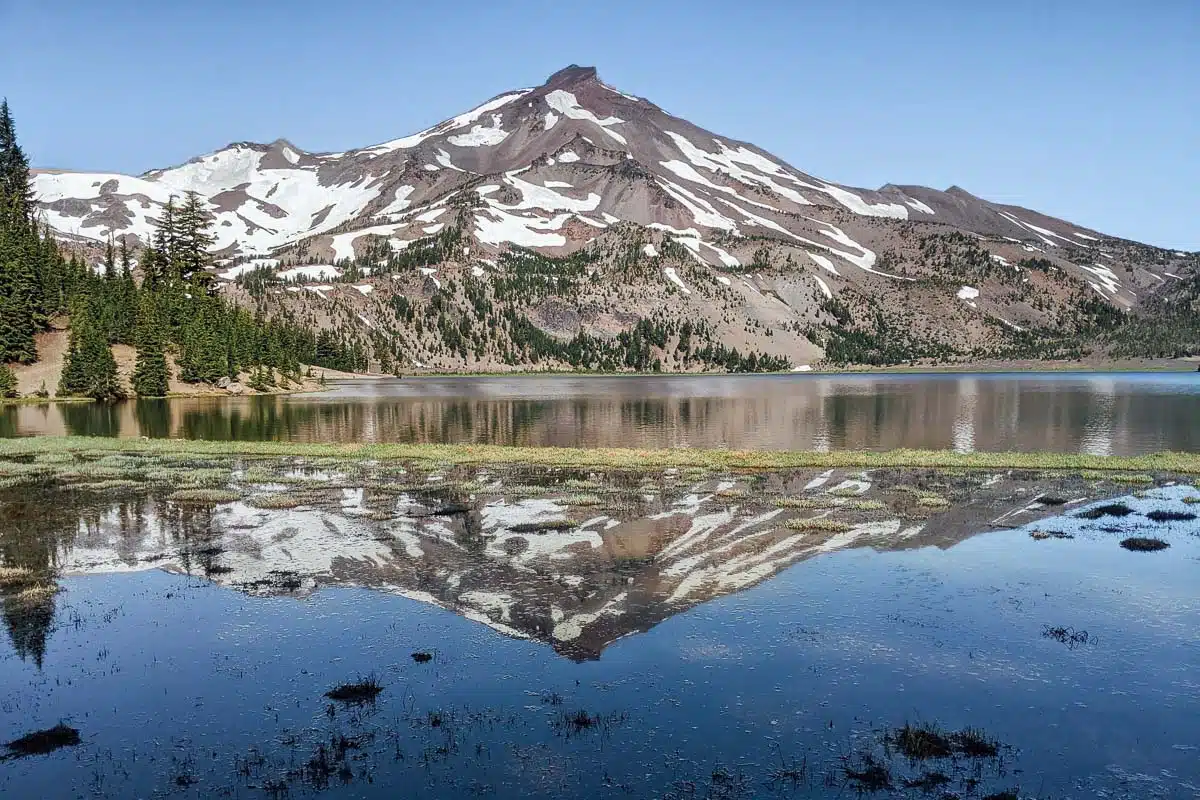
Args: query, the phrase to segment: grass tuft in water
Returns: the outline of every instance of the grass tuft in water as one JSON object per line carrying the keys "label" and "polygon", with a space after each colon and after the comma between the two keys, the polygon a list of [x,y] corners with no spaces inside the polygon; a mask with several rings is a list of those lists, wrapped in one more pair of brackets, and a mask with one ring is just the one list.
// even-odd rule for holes
{"label": "grass tuft in water", "polygon": [[804,510],[821,510],[830,509],[838,507],[838,503],[829,498],[815,497],[782,497],[774,500],[775,506],[780,508]]}
{"label": "grass tuft in water", "polygon": [[1167,510],[1153,510],[1145,516],[1152,521],[1159,523],[1168,522],[1192,521],[1197,519],[1197,514],[1189,512],[1183,512]]}
{"label": "grass tuft in water", "polygon": [[301,495],[286,493],[277,493],[258,496],[250,498],[248,503],[254,507],[266,510],[282,510],[295,508],[305,504],[307,500]]}
{"label": "grass tuft in water", "polygon": [[1152,537],[1130,537],[1121,541],[1120,546],[1127,550],[1137,552],[1153,552],[1167,549],[1170,545],[1166,542],[1160,539]]}
{"label": "grass tuft in water", "polygon": [[886,737],[887,744],[894,748],[912,762],[961,756],[972,758],[988,758],[996,756],[1000,745],[978,729],[968,728],[955,732],[944,732],[935,724],[922,723],[917,725],[907,724]]}
{"label": "grass tuft in water", "polygon": [[906,724],[891,737],[890,742],[901,754],[914,761],[951,757],[954,751],[950,738],[933,725],[916,725]]}
{"label": "grass tuft in water", "polygon": [[520,523],[509,526],[507,530],[512,533],[525,534],[541,533],[568,530],[574,529],[578,524],[575,520],[564,519],[562,520],[551,520],[539,522]]}
{"label": "grass tuft in water", "polygon": [[179,503],[196,504],[212,504],[229,503],[240,499],[240,494],[232,490],[211,488],[186,488],[177,490],[168,496],[169,500]]}
{"label": "grass tuft in water", "polygon": [[1093,640],[1086,630],[1079,631],[1070,627],[1046,625],[1043,630],[1043,637],[1065,644],[1071,649],[1088,644]]}
{"label": "grass tuft in water", "polygon": [[40,583],[28,586],[7,599],[19,607],[30,607],[43,605],[62,590],[58,585],[47,583]]}
{"label": "grass tuft in water", "polygon": [[791,530],[840,533],[852,530],[852,526],[846,523],[826,518],[797,518],[786,521],[785,526]]}
{"label": "grass tuft in water", "polygon": [[857,763],[853,764],[849,763],[844,764],[843,769],[847,782],[857,793],[873,793],[891,790],[892,786],[891,774],[886,765],[871,754],[867,753],[861,755]]}
{"label": "grass tuft in water", "polygon": [[24,567],[0,566],[0,587],[26,586],[38,582],[40,578],[37,572]]}
{"label": "grass tuft in water", "polygon": [[1118,502],[1103,505],[1077,513],[1075,516],[1082,519],[1095,520],[1110,516],[1119,518],[1134,514],[1133,510],[1126,504]]}
{"label": "grass tuft in water", "polygon": [[604,501],[601,497],[595,494],[577,494],[566,497],[561,501],[568,506],[585,507],[591,507],[603,505]]}
{"label": "grass tuft in water", "polygon": [[1037,541],[1041,541],[1049,539],[1061,539],[1070,540],[1076,538],[1073,534],[1057,531],[1046,531],[1034,530],[1029,533],[1031,538]]}
{"label": "grass tuft in water", "polygon": [[18,758],[37,755],[44,755],[65,747],[80,745],[81,738],[78,730],[70,727],[60,722],[55,727],[30,733],[15,740],[8,742],[5,746],[8,751],[8,758]]}
{"label": "grass tuft in water", "polygon": [[326,697],[333,700],[352,703],[361,703],[372,702],[382,692],[383,687],[376,677],[372,675],[364,679],[360,678],[357,682],[338,685],[324,694]]}

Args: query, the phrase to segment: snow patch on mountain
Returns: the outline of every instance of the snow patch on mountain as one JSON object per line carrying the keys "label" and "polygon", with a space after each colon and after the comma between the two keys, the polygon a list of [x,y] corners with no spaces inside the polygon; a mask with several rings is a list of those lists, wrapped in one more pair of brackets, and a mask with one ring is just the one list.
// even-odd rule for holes
{"label": "snow patch on mountain", "polygon": [[682,280],[679,276],[676,269],[668,266],[669,267],[664,267],[663,271],[666,276],[672,283],[676,284],[685,295],[690,295],[691,291]]}
{"label": "snow patch on mountain", "polygon": [[368,148],[362,152],[377,154],[383,154],[399,149],[408,149],[416,146],[430,137],[465,127],[474,123],[484,114],[497,109],[529,93],[532,89],[525,89],[500,96],[472,110],[413,135],[390,141]]}
{"label": "snow patch on mountain", "polygon": [[599,118],[592,112],[582,107],[573,93],[562,90],[555,90],[546,95],[546,102],[552,108],[567,118],[592,122],[606,134],[623,145],[629,144],[624,136],[610,129],[612,125],[621,124],[625,121],[615,117]]}
{"label": "snow patch on mountain", "polygon": [[510,135],[502,129],[502,117],[498,114],[492,114],[492,126],[476,125],[466,134],[451,136],[447,139],[451,144],[461,147],[474,147],[498,145]]}
{"label": "snow patch on mountain", "polygon": [[327,277],[340,277],[341,270],[331,265],[306,265],[302,266],[293,267],[278,273],[278,277],[285,280],[292,280],[297,278],[312,279],[319,280]]}

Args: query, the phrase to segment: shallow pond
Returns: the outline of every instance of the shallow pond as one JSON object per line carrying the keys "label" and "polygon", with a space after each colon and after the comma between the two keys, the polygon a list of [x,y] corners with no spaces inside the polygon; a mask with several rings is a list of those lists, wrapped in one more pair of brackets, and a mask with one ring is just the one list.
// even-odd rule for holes
{"label": "shallow pond", "polygon": [[1165,450],[1200,452],[1200,373],[1110,374],[1022,373],[991,375],[821,375],[605,377],[414,378],[341,382],[320,394],[279,397],[204,398],[133,402],[114,405],[82,404],[0,408],[0,435],[101,435],[253,440],[479,443],[592,447],[727,447],[739,449],[952,449],[964,452],[1017,450],[1129,455]]}
{"label": "shallow pond", "polygon": [[[13,797],[395,797],[767,797],[853,796],[1094,798],[1195,797],[1200,790],[1199,509],[1200,491],[1175,476],[810,469],[749,475],[667,471],[650,474],[445,465],[58,454],[0,465],[0,588],[9,636],[0,647],[0,792]],[[325,696],[339,684],[367,683],[348,701]],[[1154,553],[1127,549],[1132,538],[1167,544]]]}

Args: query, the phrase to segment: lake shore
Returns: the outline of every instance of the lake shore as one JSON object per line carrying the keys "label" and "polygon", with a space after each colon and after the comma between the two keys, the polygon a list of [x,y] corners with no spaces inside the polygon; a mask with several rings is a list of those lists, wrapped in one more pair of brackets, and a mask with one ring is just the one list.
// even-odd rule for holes
{"label": "lake shore", "polygon": [[[768,373],[732,373],[713,371],[679,372],[601,372],[551,369],[533,370],[518,368],[508,371],[414,371],[403,373],[403,378],[536,377],[688,377],[788,375],[899,374],[945,374],[1068,373],[1091,374],[1122,373],[1178,373],[1197,372],[1200,367],[1200,357],[1192,356],[1179,359],[1134,359],[1082,361],[992,360],[947,364],[926,363],[877,366],[870,365],[818,366]],[[393,376],[373,373],[349,375],[334,380],[385,379]]]}
{"label": "lake shore", "polygon": [[65,436],[0,439],[0,457],[19,457],[55,453],[86,452],[158,454],[233,455],[273,457],[286,456],[356,460],[420,461],[462,465],[511,464],[572,468],[602,467],[619,468],[676,468],[699,467],[714,469],[761,470],[807,467],[838,468],[878,468],[895,467],[965,469],[1041,469],[1116,472],[1153,471],[1200,474],[1200,454],[1168,452],[1136,456],[1107,456],[1071,453],[1005,452],[971,452],[901,449],[882,451],[841,450],[823,451],[757,451],[714,449],[645,449],[533,447],[463,444],[347,444],[264,441],[221,441],[173,439],[121,439],[106,437]]}

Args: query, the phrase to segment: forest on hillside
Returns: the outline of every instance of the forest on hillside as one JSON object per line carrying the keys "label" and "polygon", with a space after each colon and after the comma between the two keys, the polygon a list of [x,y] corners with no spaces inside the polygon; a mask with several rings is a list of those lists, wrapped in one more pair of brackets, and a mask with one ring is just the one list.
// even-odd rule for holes
{"label": "forest on hillside", "polygon": [[70,343],[59,386],[39,388],[38,394],[113,399],[124,395],[110,346],[123,343],[137,348],[132,390],[139,396],[166,396],[169,384],[167,349],[174,351],[182,382],[212,382],[248,371],[262,389],[278,380],[298,380],[302,364],[349,370],[365,369],[366,357],[359,345],[342,341],[331,331],[318,332],[282,314],[269,319],[217,297],[210,272],[211,220],[194,193],[168,205],[156,225],[153,243],[137,252],[137,265],[125,241],[107,243],[102,271],[90,267],[75,254],[65,255],[49,230],[40,225],[36,216],[27,157],[17,139],[13,118],[6,101],[0,104],[0,397],[16,397],[17,383],[10,364],[30,364],[38,359],[35,335],[49,329],[55,317],[70,317]]}

